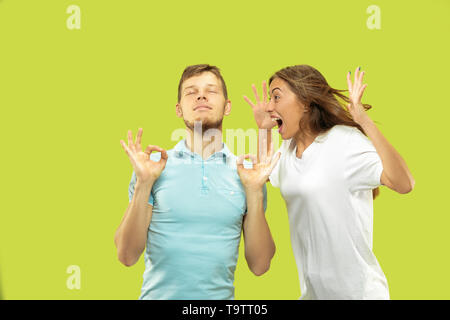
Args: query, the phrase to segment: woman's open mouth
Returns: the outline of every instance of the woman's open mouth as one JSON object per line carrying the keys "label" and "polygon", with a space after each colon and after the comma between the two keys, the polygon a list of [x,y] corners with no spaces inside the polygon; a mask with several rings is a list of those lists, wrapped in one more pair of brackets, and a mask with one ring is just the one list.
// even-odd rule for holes
{"label": "woman's open mouth", "polygon": [[278,127],[278,132],[281,133],[281,131],[283,124],[283,120],[280,118],[274,118],[276,117],[272,118],[272,121],[275,121],[277,123]]}

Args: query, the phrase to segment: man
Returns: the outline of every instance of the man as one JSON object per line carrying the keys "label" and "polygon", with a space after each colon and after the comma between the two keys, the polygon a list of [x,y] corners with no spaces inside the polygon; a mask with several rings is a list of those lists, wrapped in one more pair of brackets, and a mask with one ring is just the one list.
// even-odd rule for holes
{"label": "man", "polygon": [[176,113],[186,123],[187,139],[179,142],[172,150],[166,151],[157,146],[149,145],[143,153],[140,142],[143,130],[139,129],[135,144],[130,130],[128,134],[128,146],[121,139],[121,144],[130,159],[134,170],[129,188],[129,205],[115,236],[119,259],[125,266],[133,266],[145,249],[145,265],[144,278],[140,299],[234,299],[234,273],[237,261],[241,230],[244,235],[246,260],[251,271],[256,275],[261,275],[267,271],[275,251],[275,246],[265,218],[266,189],[264,184],[276,162],[265,159],[259,163],[254,162],[250,169],[243,166],[243,159],[251,157],[247,155],[236,158],[222,142],[222,119],[231,112],[231,103],[227,96],[226,86],[218,68],[210,65],[196,65],[185,68],[179,83]]}

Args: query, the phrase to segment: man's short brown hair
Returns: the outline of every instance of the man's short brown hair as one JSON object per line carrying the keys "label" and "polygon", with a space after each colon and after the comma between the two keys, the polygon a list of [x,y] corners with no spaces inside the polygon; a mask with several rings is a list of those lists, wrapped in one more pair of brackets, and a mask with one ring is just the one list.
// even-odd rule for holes
{"label": "man's short brown hair", "polygon": [[225,100],[228,100],[226,85],[218,67],[209,65],[210,64],[197,64],[199,65],[194,65],[186,67],[181,77],[178,88],[178,102],[180,102],[181,98],[181,90],[183,82],[188,79],[194,76],[200,75],[202,73],[206,72],[210,72],[214,74],[220,81],[222,85],[223,94],[225,98]]}

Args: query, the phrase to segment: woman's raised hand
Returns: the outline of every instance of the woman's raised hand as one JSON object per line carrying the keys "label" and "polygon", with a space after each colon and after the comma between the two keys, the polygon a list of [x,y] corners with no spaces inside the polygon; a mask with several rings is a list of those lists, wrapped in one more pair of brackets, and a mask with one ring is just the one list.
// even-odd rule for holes
{"label": "woman's raised hand", "polygon": [[[168,156],[165,150],[155,145],[148,145],[145,151],[142,151],[141,140],[143,129],[139,128],[137,135],[136,142],[133,144],[133,136],[131,130],[128,131],[128,147],[123,140],[120,140],[121,145],[127,154],[133,167],[134,171],[136,175],[137,181],[144,183],[154,183],[158,179],[166,164]],[[157,162],[150,159],[150,155],[154,151],[161,152],[161,159]]]}
{"label": "woman's raised hand", "polygon": [[253,83],[252,87],[255,97],[257,103],[253,103],[248,97],[244,96],[244,100],[251,106],[253,111],[255,120],[259,129],[269,129],[273,128],[277,123],[271,119],[270,114],[266,110],[269,103],[267,96],[267,85],[265,80],[262,85],[263,93],[263,100],[260,100],[256,87]]}
{"label": "woman's raised hand", "polygon": [[361,102],[362,96],[367,85],[368,84],[363,84],[364,71],[360,71],[360,66],[355,70],[354,79],[354,83],[352,83],[350,76],[350,72],[347,73],[347,79],[349,94],[350,103],[347,106],[349,112],[356,123],[360,124],[369,117],[368,116],[362,103]]}

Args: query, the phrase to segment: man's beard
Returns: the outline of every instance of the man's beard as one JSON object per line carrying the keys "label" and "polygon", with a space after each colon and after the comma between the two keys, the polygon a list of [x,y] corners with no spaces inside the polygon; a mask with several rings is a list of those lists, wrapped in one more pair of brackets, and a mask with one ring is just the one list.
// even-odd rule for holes
{"label": "man's beard", "polygon": [[200,129],[200,124],[203,135],[207,130],[212,129],[219,129],[221,128],[223,119],[221,119],[215,122],[207,121],[200,121],[190,122],[184,119],[185,125],[193,132]]}

